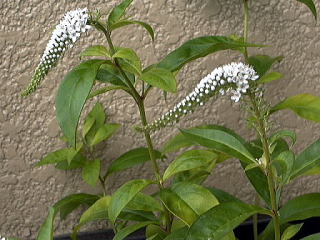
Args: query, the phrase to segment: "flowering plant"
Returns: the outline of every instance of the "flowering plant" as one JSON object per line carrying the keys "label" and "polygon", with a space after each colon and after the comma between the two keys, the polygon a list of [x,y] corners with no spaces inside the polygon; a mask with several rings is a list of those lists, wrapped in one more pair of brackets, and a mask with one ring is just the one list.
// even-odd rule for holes
{"label": "flowering plant", "polygon": [[[265,47],[261,45],[248,43],[249,11],[249,0],[243,0],[245,19],[244,37],[205,36],[190,40],[169,54],[159,62],[144,68],[139,57],[133,49],[113,45],[112,32],[124,26],[137,24],[145,28],[154,41],[154,33],[152,27],[146,23],[125,17],[126,11],[133,0],[125,0],[109,12],[107,20],[103,18],[104,14],[91,12],[86,9],[79,9],[68,13],[56,28],[30,84],[22,95],[28,95],[35,91],[50,70],[57,65],[59,59],[68,48],[72,47],[79,37],[90,28],[101,31],[107,39],[108,46],[98,45],[87,48],[81,55],[96,58],[82,62],[66,75],[59,88],[56,99],[56,113],[59,124],[69,146],[63,156],[53,153],[41,161],[39,165],[46,163],[63,164],[68,169],[80,162],[76,158],[86,149],[106,139],[117,129],[118,125],[106,127],[102,106],[98,103],[87,117],[83,128],[82,141],[77,132],[79,119],[86,102],[93,97],[111,91],[123,90],[130,95],[138,107],[142,124],[135,129],[144,135],[147,148],[133,149],[121,156],[109,165],[107,172],[101,175],[99,160],[91,159],[82,165],[84,180],[93,185],[99,181],[103,187],[111,173],[124,170],[151,160],[155,179],[137,179],[129,181],[110,195],[105,190],[99,195],[95,195],[88,198],[69,196],[56,203],[49,211],[48,217],[40,229],[37,240],[53,239],[54,223],[55,216],[59,213],[65,217],[81,204],[86,204],[90,207],[84,212],[71,237],[77,240],[77,233],[83,225],[93,221],[106,220],[110,223],[114,231],[116,240],[122,240],[131,233],[145,227],[147,239],[161,240],[198,239],[236,239],[232,230],[251,215],[263,214],[271,216],[273,220],[258,238],[281,240],[290,239],[298,232],[302,225],[288,225],[292,221],[320,215],[320,193],[309,194],[297,197],[280,208],[281,193],[284,186],[297,177],[318,171],[320,144],[318,140],[297,156],[285,139],[289,137],[295,142],[296,136],[294,132],[286,130],[275,132],[270,128],[270,115],[282,109],[291,109],[299,115],[310,120],[320,121],[317,113],[320,101],[318,97],[307,94],[291,97],[271,108],[264,99],[264,84],[281,78],[282,74],[270,71],[273,65],[283,58],[264,55],[249,56],[247,47]],[[248,123],[257,131],[258,139],[251,141],[247,141],[233,131],[223,126],[213,125],[198,126],[190,129],[180,129],[181,133],[169,140],[161,151],[155,150],[150,133],[177,122],[185,115],[194,111],[206,102],[220,95],[230,95],[233,102],[242,102],[248,113]],[[233,63],[217,68],[210,74],[201,80],[194,90],[171,110],[154,122],[148,122],[145,111],[144,102],[153,88],[158,88],[166,92],[176,93],[177,89],[176,77],[179,70],[191,61],[225,49],[234,50],[243,54],[245,63]],[[223,191],[202,185],[203,181],[209,176],[216,164],[230,158],[239,159],[248,178],[265,204],[258,206],[245,203]],[[192,145],[203,146],[199,149],[185,151],[172,161],[163,173],[159,167],[158,160],[173,152]],[[312,0],[298,0],[308,6],[316,17],[315,5]],[[143,191],[152,185],[156,185],[158,190],[149,195]],[[108,85],[94,91],[93,86],[99,87],[102,83]],[[258,239],[256,226],[254,230],[255,239]]]}

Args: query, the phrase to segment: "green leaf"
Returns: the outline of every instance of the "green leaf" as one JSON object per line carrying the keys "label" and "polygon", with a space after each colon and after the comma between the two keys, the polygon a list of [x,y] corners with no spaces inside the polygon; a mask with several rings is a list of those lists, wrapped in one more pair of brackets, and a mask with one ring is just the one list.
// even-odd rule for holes
{"label": "green leaf", "polygon": [[194,145],[194,143],[183,135],[182,133],[179,133],[173,137],[166,142],[161,151],[162,153],[166,154],[178,151],[179,150],[182,148],[187,147]]}
{"label": "green leaf", "polygon": [[294,163],[293,169],[292,170],[291,179],[293,179],[302,175],[311,170],[315,167],[319,166],[320,162],[320,140],[317,140],[312,144],[307,147],[303,152],[298,155]]}
{"label": "green leaf", "polygon": [[172,176],[180,172],[181,172],[201,167],[209,165],[212,162],[218,157],[215,153],[205,150],[191,150],[186,152],[185,152],[175,159],[168,167],[165,172],[163,176],[163,180],[165,181],[169,179]]}
{"label": "green leaf", "polygon": [[153,197],[140,192],[128,203],[126,208],[134,210],[138,210],[154,212],[157,211],[162,211],[163,209],[160,203],[155,199]]}
{"label": "green leaf", "polygon": [[94,45],[96,46],[91,46],[84,50],[81,54],[81,56],[98,56],[107,57],[111,58],[111,56],[108,49],[102,45]]}
{"label": "green leaf", "polygon": [[151,212],[144,211],[138,210],[133,210],[126,208],[125,207],[117,218],[122,220],[129,221],[141,222],[150,221],[157,221],[157,217]]}
{"label": "green leaf", "polygon": [[245,47],[243,46],[252,47],[257,47],[258,45],[251,44],[240,41],[233,40],[232,38],[221,36],[205,36],[190,40],[186,42],[181,46],[167,55],[162,61],[157,64],[157,67],[164,68],[172,72],[175,72],[179,70],[186,64],[192,61],[206,56],[212,53],[223,50],[232,49],[239,47]]}
{"label": "green leaf", "polygon": [[50,206],[48,215],[45,221],[41,226],[36,239],[39,240],[53,240],[53,229],[55,214],[55,210],[51,207]]}
{"label": "green leaf", "polygon": [[299,240],[319,240],[320,238],[320,233],[316,233],[316,234],[311,235],[303,238]]}
{"label": "green leaf", "polygon": [[117,47],[117,49],[113,56],[111,57],[115,58],[119,58],[123,60],[124,61],[120,61],[120,65],[122,65],[124,69],[125,70],[138,75],[141,75],[142,69],[142,67],[140,59],[133,49]]}
{"label": "green leaf", "polygon": [[133,0],[125,0],[121,2],[122,3],[118,5],[113,8],[108,18],[108,25],[110,26],[115,23],[119,21],[125,14],[127,8],[129,7]]}
{"label": "green leaf", "polygon": [[297,234],[300,230],[303,225],[303,223],[299,224],[292,225],[287,228],[286,228],[281,237],[281,240],[289,240]]}
{"label": "green leaf", "polygon": [[282,138],[287,137],[291,138],[292,142],[292,147],[295,144],[296,140],[296,133],[294,131],[288,130],[281,130],[275,133],[271,136],[269,141],[271,146],[273,144],[279,139]]}
{"label": "green leaf", "polygon": [[[149,151],[147,148],[141,147],[129,151],[125,153],[111,163],[107,171],[107,175],[109,175],[117,172],[122,171],[137,165],[150,161],[150,156]],[[155,151],[155,154],[157,159],[161,157],[161,153],[159,151]]]}
{"label": "green leaf", "polygon": [[284,77],[285,76],[281,73],[277,72],[271,72],[269,73],[268,73],[259,78],[257,81],[258,84],[263,84],[278,80]]}
{"label": "green leaf", "polygon": [[146,29],[146,30],[149,34],[153,42],[155,37],[155,36],[153,28],[148,24],[144,22],[140,21],[132,20],[122,20],[118,22],[112,25],[111,24],[110,30],[112,31],[116,29],[121,28],[121,27],[133,24],[136,24],[141,26]]}
{"label": "green leaf", "polygon": [[97,160],[89,161],[87,162],[84,167],[82,171],[82,177],[85,182],[94,187],[96,186],[97,182],[99,179],[100,174],[101,162],[99,159],[95,159]]}
{"label": "green leaf", "polygon": [[271,68],[274,64],[279,62],[282,61],[283,57],[284,56],[272,57],[271,57],[267,55],[255,55],[257,56],[253,56],[249,57],[249,64],[252,65],[260,77],[264,76]]}
{"label": "green leaf", "polygon": [[217,130],[213,129],[191,129],[189,130],[180,130],[183,134],[191,140],[201,145],[232,156],[241,160],[247,163],[255,162],[254,158],[238,138],[237,138],[226,131]]}
{"label": "green leaf", "polygon": [[77,239],[77,234],[81,227],[90,222],[101,220],[105,220],[108,219],[108,209],[111,198],[110,196],[106,196],[99,199],[82,214],[78,225],[73,229],[73,232],[71,236],[72,239],[75,240]]}
{"label": "green leaf", "polygon": [[85,166],[87,160],[82,154],[78,153],[73,157],[73,158],[71,162],[69,164],[68,160],[61,161],[56,164],[55,167],[56,168],[62,170],[71,170],[81,168]]}
{"label": "green leaf", "polygon": [[[270,195],[268,187],[268,183],[267,178],[263,171],[262,172],[261,168],[255,168],[245,171],[245,173],[253,187],[254,187],[256,191],[259,195],[265,202],[269,207],[270,205]],[[241,162],[242,167],[245,168],[247,165],[245,163]]]}
{"label": "green leaf", "polygon": [[91,143],[90,142],[90,146],[94,146],[94,145],[98,144],[103,141],[106,140],[112,136],[121,126],[120,124],[116,124],[112,123],[113,124],[106,124],[101,126],[97,131]]}
{"label": "green leaf", "polygon": [[202,215],[193,223],[188,232],[188,236],[185,240],[204,239],[221,239],[229,233],[236,227],[248,218],[254,214],[259,213],[264,213],[268,212],[265,209],[238,201],[234,202],[221,203],[208,211]]}
{"label": "green leaf", "polygon": [[140,180],[133,180],[128,182],[123,185],[113,194],[108,211],[109,217],[112,222],[115,222],[120,213],[133,198],[142,190],[148,186],[153,183],[152,181],[143,179],[138,179]]}
{"label": "green leaf", "polygon": [[163,68],[161,68],[153,67],[142,73],[141,77],[140,75],[141,80],[142,80],[155,87],[157,87],[165,91],[172,92],[176,92],[177,90],[177,85],[175,77],[172,73],[172,72]]}
{"label": "green leaf", "polygon": [[114,240],[122,240],[129,235],[134,232],[151,224],[154,224],[154,222],[150,221],[148,222],[144,222],[131,225],[128,226],[124,228],[117,232],[113,239]]}
{"label": "green leaf", "polygon": [[186,238],[188,233],[188,229],[189,228],[185,227],[183,228],[182,228],[178,230],[173,232],[167,236],[164,240],[186,240]]}
{"label": "green leaf", "polygon": [[273,160],[272,164],[276,169],[277,173],[278,174],[276,175],[281,177],[281,181],[283,185],[288,184],[290,179],[291,174],[295,159],[295,156],[293,152],[291,151],[285,151],[281,153]]}
{"label": "green leaf", "polygon": [[219,204],[219,203],[216,197],[207,189],[199,185],[186,182],[176,184],[172,187],[172,191],[178,195],[182,200],[188,204],[188,206],[192,208],[196,214],[200,215],[207,211],[213,207]]}
{"label": "green leaf", "polygon": [[110,203],[111,197],[112,196],[106,196],[104,197],[103,197],[98,200],[82,214],[79,223],[81,224],[85,224],[89,222],[100,220],[104,220],[108,219],[108,208]]}
{"label": "green leaf", "polygon": [[280,110],[287,109],[294,111],[296,114],[303,118],[317,122],[320,122],[320,97],[311,95],[312,94],[300,94],[298,95],[292,96],[286,99],[275,106],[271,109],[270,113],[273,113]]}
{"label": "green leaf", "polygon": [[65,149],[61,149],[50,153],[34,166],[38,167],[43,166],[49,164],[54,164],[58,163],[62,161],[66,161],[69,159],[70,155],[70,154],[74,152],[74,149],[66,148]]}
{"label": "green leaf", "polygon": [[81,194],[73,194],[66,197],[57,202],[54,206],[49,208],[49,212],[47,217],[45,221],[42,225],[39,231],[37,236],[37,240],[53,240],[54,224],[54,220],[56,216],[59,211],[62,220],[66,218],[69,213],[70,213],[82,204],[91,205],[98,199],[98,196],[94,195],[86,194],[79,193]]}
{"label": "green leaf", "polygon": [[92,91],[88,97],[88,99],[90,99],[101,94],[107,93],[107,92],[115,90],[123,90],[127,92],[129,91],[129,88],[124,86],[106,86],[108,87],[104,87],[97,90],[93,92]]}
{"label": "green leaf", "polygon": [[175,184],[181,182],[186,182],[198,184],[202,184],[207,178],[215,167],[218,161],[220,156],[217,156],[215,160],[211,162],[206,165],[196,168],[191,169],[186,171],[180,172],[176,174],[175,175],[173,182]]}
{"label": "green leaf", "polygon": [[182,199],[176,193],[169,189],[164,189],[160,191],[160,197],[166,208],[175,216],[181,220],[187,225],[190,226],[198,217],[197,213]]}
{"label": "green leaf", "polygon": [[163,240],[167,235],[167,234],[164,229],[163,230],[160,226],[151,224],[146,227],[145,235],[147,240]]}
{"label": "green leaf", "polygon": [[82,109],[91,90],[98,70],[100,66],[105,60],[90,60],[80,64],[71,71],[66,76],[60,85],[58,91],[56,99],[56,109],[57,119],[61,129],[71,146],[76,147],[76,135],[78,123]]}
{"label": "green leaf", "polygon": [[212,187],[207,187],[208,190],[216,197],[220,204],[221,203],[231,202],[240,201],[240,202],[242,201],[232,195],[222,190]]}
{"label": "green leaf", "polygon": [[[288,201],[279,211],[280,220],[280,224],[283,225],[287,223],[292,221],[303,220],[312,217],[316,217],[320,216],[320,204],[319,206],[320,198],[320,193],[310,193],[312,194],[307,194],[300,196]],[[260,237],[261,240],[268,240],[272,238],[274,232],[273,227],[273,220],[268,225],[263,232]]]}
{"label": "green leaf", "polygon": [[316,7],[313,1],[314,0],[297,0],[297,1],[302,3],[306,5],[310,10],[314,16],[317,21],[317,12]]}
{"label": "green leaf", "polygon": [[[117,86],[121,86],[126,87],[125,81],[123,77],[117,68],[111,65],[106,64],[102,64],[97,74],[96,79],[97,80],[104,83],[109,83]],[[129,76],[131,80],[132,76],[131,76],[127,74]]]}

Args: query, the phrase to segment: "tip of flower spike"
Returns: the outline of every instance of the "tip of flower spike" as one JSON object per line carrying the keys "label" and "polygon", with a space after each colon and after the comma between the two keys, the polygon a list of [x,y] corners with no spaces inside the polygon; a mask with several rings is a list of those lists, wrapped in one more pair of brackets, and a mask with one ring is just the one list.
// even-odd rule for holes
{"label": "tip of flower spike", "polygon": [[91,27],[87,25],[88,23],[89,16],[87,8],[82,9],[78,9],[71,11],[67,12],[63,18],[60,22],[56,27],[52,34],[51,38],[47,45],[45,50],[41,58],[40,62],[30,83],[26,90],[23,91],[21,95],[24,96],[30,95],[32,93],[38,88],[41,82],[52,68],[56,66],[59,60],[67,49],[72,47],[75,42],[80,38],[81,34],[87,31]]}
{"label": "tip of flower spike", "polygon": [[258,79],[259,77],[253,68],[243,63],[231,63],[215,69],[208,75],[202,79],[195,89],[184,99],[171,110],[169,111],[160,118],[152,123],[142,128],[150,132],[155,131],[179,121],[183,116],[193,112],[197,107],[203,105],[212,97],[218,95],[230,95],[231,100],[238,103],[244,93],[245,95],[250,87],[249,83]]}

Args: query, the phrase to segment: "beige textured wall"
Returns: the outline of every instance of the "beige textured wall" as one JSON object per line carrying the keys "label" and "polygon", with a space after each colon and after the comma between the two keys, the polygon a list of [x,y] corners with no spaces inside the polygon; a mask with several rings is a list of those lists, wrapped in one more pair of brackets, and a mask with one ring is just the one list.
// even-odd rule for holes
{"label": "beige textured wall", "polygon": [[[78,53],[91,44],[105,42],[102,36],[94,32],[85,37],[68,53],[61,63],[46,79],[41,88],[29,98],[21,98],[19,94],[29,81],[48,40],[52,29],[65,12],[78,7],[99,8],[108,9],[118,1],[88,0],[69,1],[65,0],[0,0],[1,27],[0,32],[0,69],[1,73],[0,96],[0,234],[18,236],[24,239],[32,239],[45,217],[48,206],[67,194],[82,191],[96,192],[80,180],[79,172],[65,173],[51,167],[37,168],[32,167],[45,154],[58,148],[64,144],[57,138],[60,133],[55,119],[54,102],[58,84],[67,71],[79,62]],[[276,55],[283,54],[286,58],[276,69],[286,74],[285,78],[268,86],[268,97],[273,104],[286,96],[304,92],[320,95],[320,27],[316,26],[312,17],[307,8],[293,0],[259,0],[254,2],[252,9],[251,41],[256,42],[265,42],[274,46],[263,50],[265,54]],[[142,31],[127,29],[116,33],[117,44],[135,48],[144,60],[146,65],[161,59],[167,53],[188,39],[203,35],[216,35],[241,34],[242,25],[241,0],[136,0],[130,12],[137,18],[150,22],[156,31],[156,43],[152,45],[147,35]],[[123,127],[115,137],[101,148],[105,164],[126,150],[144,144],[142,136],[132,131],[131,127],[139,122],[136,108],[129,97],[123,94],[110,94],[100,99],[105,105],[111,121],[122,123]],[[217,66],[240,58],[237,54],[226,51],[188,65],[179,75],[179,95],[170,95],[166,104],[163,99],[160,91],[154,91],[146,103],[149,119],[154,119],[171,107],[193,88],[200,78]],[[211,102],[193,115],[186,118],[179,124],[183,126],[192,126],[203,123],[214,123],[223,124],[248,137],[254,137],[253,133],[247,130],[243,113],[237,104],[233,104],[227,99],[221,98],[215,102]],[[217,169],[207,183],[224,189],[247,201],[251,202],[254,195],[252,189],[243,175],[236,161],[228,161]],[[296,129],[299,138],[296,149],[300,150],[314,140],[320,137],[320,126],[297,118],[290,112],[282,112],[281,116],[277,113],[275,128]],[[320,191],[320,177],[308,177],[295,181],[283,196],[287,199],[305,192]],[[150,167],[147,163],[145,166],[117,175],[110,182],[109,189],[114,189],[130,178],[151,177]],[[158,147],[177,130],[166,129],[153,136]],[[78,214],[73,214],[71,218],[58,226],[58,233],[69,232]],[[316,0],[319,9],[320,1]]]}

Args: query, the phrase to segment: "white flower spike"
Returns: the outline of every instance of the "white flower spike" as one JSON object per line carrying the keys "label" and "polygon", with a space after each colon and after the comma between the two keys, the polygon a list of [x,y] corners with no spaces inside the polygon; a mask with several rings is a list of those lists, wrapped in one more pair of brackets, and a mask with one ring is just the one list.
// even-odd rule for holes
{"label": "white flower spike", "polygon": [[51,38],[46,47],[39,64],[36,69],[33,78],[27,89],[21,94],[25,96],[30,94],[35,91],[49,71],[56,66],[57,62],[67,49],[72,47],[75,42],[80,38],[81,34],[87,31],[90,27],[88,23],[89,16],[87,8],[82,9],[78,9],[71,11],[67,12],[63,18],[60,22],[56,27],[52,34]]}
{"label": "white flower spike", "polygon": [[169,111],[160,118],[147,126],[143,129],[151,132],[167,126],[179,121],[183,116],[194,111],[199,105],[202,106],[210,98],[218,94],[224,95],[227,94],[231,94],[231,100],[238,102],[243,94],[246,93],[250,86],[250,81],[256,81],[259,77],[253,68],[242,63],[231,63],[215,69],[210,74],[203,78],[194,90],[171,110]]}

